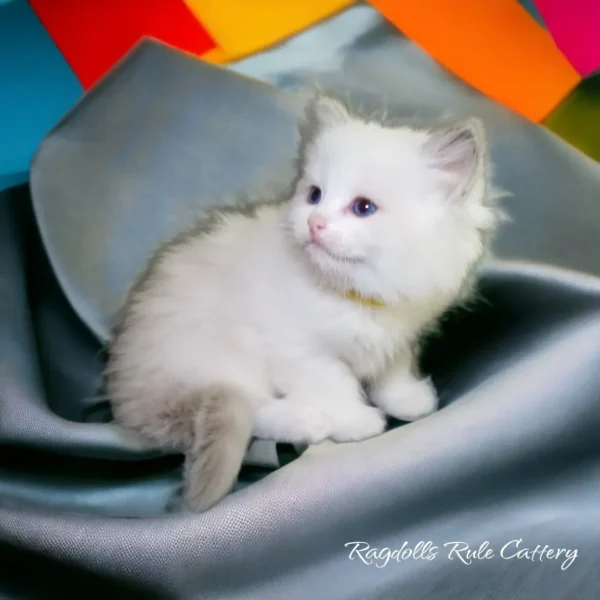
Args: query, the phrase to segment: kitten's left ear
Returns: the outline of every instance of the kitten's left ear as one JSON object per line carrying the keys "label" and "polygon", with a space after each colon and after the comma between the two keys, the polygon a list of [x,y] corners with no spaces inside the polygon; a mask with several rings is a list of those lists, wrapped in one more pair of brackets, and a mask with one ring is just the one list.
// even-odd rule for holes
{"label": "kitten's left ear", "polygon": [[468,197],[475,185],[485,177],[485,161],[487,153],[487,143],[483,121],[477,118],[471,118],[447,128],[433,132],[423,147],[428,165],[438,173],[444,192],[450,201],[460,201]]}
{"label": "kitten's left ear", "polygon": [[307,109],[308,114],[310,119],[314,120],[320,128],[326,128],[344,124],[351,119],[350,115],[344,105],[339,101],[331,97],[323,95],[318,95],[310,103]]}

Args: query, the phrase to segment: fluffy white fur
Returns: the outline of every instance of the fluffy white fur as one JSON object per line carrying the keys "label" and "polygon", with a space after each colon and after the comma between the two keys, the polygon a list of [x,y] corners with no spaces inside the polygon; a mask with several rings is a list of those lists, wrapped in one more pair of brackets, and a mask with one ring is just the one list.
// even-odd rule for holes
{"label": "fluffy white fur", "polygon": [[[486,239],[496,222],[496,209],[488,204],[486,144],[481,123],[475,119],[434,130],[394,127],[355,118],[338,101],[321,96],[309,105],[300,153],[298,175],[289,199],[259,205],[252,216],[246,210],[222,212],[210,231],[199,230],[168,245],[158,253],[142,281],[131,294],[109,352],[108,387],[116,419],[158,441],[186,452],[185,499],[192,509],[202,510],[214,504],[232,487],[251,436],[295,443],[318,443],[328,438],[338,442],[358,441],[382,433],[386,414],[412,421],[437,410],[436,392],[428,380],[419,377],[414,353],[419,335],[468,292],[470,278],[486,247]],[[356,197],[366,197],[377,205],[375,214],[359,218],[350,209]],[[318,205],[307,202],[312,185],[323,191]],[[348,291],[384,304],[375,306],[346,297]],[[309,218],[321,224],[316,241],[310,241]]]}

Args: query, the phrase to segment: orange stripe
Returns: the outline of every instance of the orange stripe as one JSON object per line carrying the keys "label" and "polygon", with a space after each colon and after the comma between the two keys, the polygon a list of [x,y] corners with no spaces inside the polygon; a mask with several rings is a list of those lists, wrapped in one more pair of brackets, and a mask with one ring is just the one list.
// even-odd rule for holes
{"label": "orange stripe", "polygon": [[581,77],[556,47],[552,38],[516,0],[370,0],[371,4],[376,8],[401,31],[423,48],[426,52],[463,80],[487,95],[535,122],[541,122],[579,82]]}

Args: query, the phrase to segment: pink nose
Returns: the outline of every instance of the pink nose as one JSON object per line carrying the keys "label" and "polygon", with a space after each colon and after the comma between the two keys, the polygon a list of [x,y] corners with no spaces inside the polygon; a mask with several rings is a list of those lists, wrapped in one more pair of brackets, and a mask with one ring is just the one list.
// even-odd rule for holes
{"label": "pink nose", "polygon": [[322,215],[312,214],[308,220],[309,229],[310,233],[313,237],[319,233],[326,228],[327,224],[326,219]]}

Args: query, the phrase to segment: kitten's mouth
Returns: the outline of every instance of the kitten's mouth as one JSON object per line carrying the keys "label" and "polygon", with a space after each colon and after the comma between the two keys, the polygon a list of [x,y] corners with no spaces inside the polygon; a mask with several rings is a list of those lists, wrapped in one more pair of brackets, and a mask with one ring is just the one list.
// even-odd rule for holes
{"label": "kitten's mouth", "polygon": [[323,244],[317,240],[311,240],[305,246],[307,250],[313,252],[313,253],[324,254],[331,259],[341,262],[352,263],[359,263],[364,262],[364,258],[353,256],[347,256],[339,255],[333,252]]}

